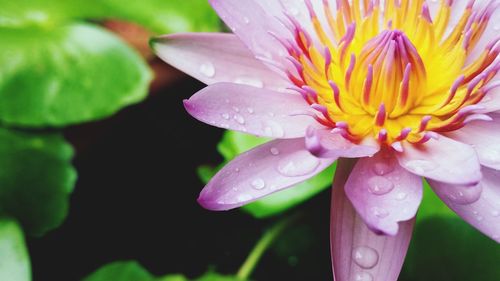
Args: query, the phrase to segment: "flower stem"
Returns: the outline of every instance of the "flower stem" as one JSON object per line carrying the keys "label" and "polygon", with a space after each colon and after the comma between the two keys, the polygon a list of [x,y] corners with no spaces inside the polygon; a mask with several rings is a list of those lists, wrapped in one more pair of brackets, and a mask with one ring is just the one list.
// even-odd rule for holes
{"label": "flower stem", "polygon": [[300,214],[296,214],[283,219],[275,224],[271,229],[267,230],[254,247],[250,253],[247,258],[238,271],[236,277],[240,280],[247,280],[257,265],[260,259],[269,247],[284,230],[300,217]]}

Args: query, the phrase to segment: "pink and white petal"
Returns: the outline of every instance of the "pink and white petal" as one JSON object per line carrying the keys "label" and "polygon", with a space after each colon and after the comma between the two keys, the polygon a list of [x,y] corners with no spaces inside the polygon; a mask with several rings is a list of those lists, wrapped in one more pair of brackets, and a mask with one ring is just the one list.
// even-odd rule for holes
{"label": "pink and white petal", "polygon": [[407,221],[415,217],[422,198],[422,181],[421,177],[409,172],[400,166],[392,152],[387,151],[383,151],[370,158],[362,158],[358,160],[347,181],[345,187],[345,191],[357,212],[363,219],[369,228],[378,233],[394,236],[398,231],[398,223],[402,221]]}
{"label": "pink and white petal", "polygon": [[204,207],[211,210],[226,210],[238,207],[280,190],[287,188],[311,178],[331,165],[337,159],[319,159],[310,154],[305,147],[303,138],[287,140],[274,140],[257,147],[242,154],[229,163],[217,173],[205,187],[201,193],[198,202]]}
{"label": "pink and white petal", "polygon": [[[261,58],[266,61],[273,61],[278,63],[278,68],[288,64],[282,54],[286,53],[286,48],[274,37],[285,38],[291,37],[291,33],[287,30],[279,20],[277,16],[282,17],[283,11],[281,6],[278,1],[266,1],[248,0],[244,1],[238,0],[210,0],[211,5],[221,18],[254,54],[257,58]],[[275,66],[267,64],[273,68]]]}
{"label": "pink and white petal", "polygon": [[185,108],[192,116],[201,121],[222,128],[239,131],[259,136],[275,138],[291,138],[304,137],[308,126],[322,126],[312,117],[304,113],[312,110],[300,95],[283,93],[249,86],[230,83],[216,83],[205,88],[195,94],[188,100],[184,101]]}
{"label": "pink and white petal", "polygon": [[402,268],[412,234],[415,219],[400,223],[398,234],[395,236],[377,235],[365,224],[363,219],[358,215],[344,192],[344,186],[350,174],[354,161],[349,159],[340,159],[338,165],[333,186],[331,218],[331,249],[334,278],[337,281],[370,280],[396,281]]}
{"label": "pink and white petal", "polygon": [[464,127],[458,130],[445,134],[449,137],[458,141],[471,145],[476,150],[480,163],[484,166],[498,170],[500,170],[500,116],[497,114],[490,114],[493,120],[489,121],[474,121],[468,124]]}
{"label": "pink and white petal", "polygon": [[427,142],[421,145],[415,145],[405,142],[402,144],[404,152],[397,153],[397,158],[401,166],[414,174],[439,181],[452,184],[473,185],[479,182],[481,178],[481,173],[479,161],[474,150],[471,146],[451,139],[445,136],[441,135],[436,139],[431,139]]}
{"label": "pink and white petal", "polygon": [[342,136],[341,132],[337,131],[332,131],[331,129],[310,127],[306,133],[306,146],[313,155],[323,158],[337,158],[341,157],[350,158],[356,158],[372,156],[380,150],[380,145],[374,140],[368,138],[359,144],[356,144],[348,140]]}
{"label": "pink and white petal", "polygon": [[496,241],[500,244],[500,172],[489,168],[483,168],[483,178],[477,186],[471,187],[461,187],[434,181],[429,181],[431,186],[439,197],[454,211],[466,221],[483,233]]}
{"label": "pink and white petal", "polygon": [[498,23],[500,22],[500,3],[495,0],[477,0],[473,6],[475,10],[479,10],[490,16],[489,17],[488,23],[481,37],[476,45],[468,57],[467,62],[471,62],[476,58],[480,56],[487,46],[496,40],[500,39],[499,27]]}
{"label": "pink and white petal", "polygon": [[167,35],[153,39],[151,45],[159,57],[166,62],[182,71],[206,84],[213,84],[219,82],[232,82],[282,91],[289,86],[289,82],[271,70],[253,56],[250,50],[235,35],[226,33],[186,33]]}

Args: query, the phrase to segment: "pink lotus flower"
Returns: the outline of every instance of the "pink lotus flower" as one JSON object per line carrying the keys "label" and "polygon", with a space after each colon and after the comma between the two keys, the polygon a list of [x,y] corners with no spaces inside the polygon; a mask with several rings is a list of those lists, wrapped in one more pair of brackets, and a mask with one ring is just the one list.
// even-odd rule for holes
{"label": "pink lotus flower", "polygon": [[422,198],[422,176],[426,179],[440,198],[461,217],[483,233],[500,242],[500,113],[500,58],[498,2],[483,0],[467,2],[462,0],[396,0],[382,3],[378,0],[339,0],[335,3],[327,0],[210,0],[212,6],[235,34],[179,34],[162,37],[152,41],[156,52],[167,62],[209,85],[184,102],[186,109],[192,116],[211,125],[276,139],[240,155],[223,168],[206,186],[199,197],[199,203],[207,209],[224,210],[235,208],[313,177],[335,161],[339,160],[333,186],[331,221],[331,250],[335,281],[396,281],[409,244],[416,213]]}

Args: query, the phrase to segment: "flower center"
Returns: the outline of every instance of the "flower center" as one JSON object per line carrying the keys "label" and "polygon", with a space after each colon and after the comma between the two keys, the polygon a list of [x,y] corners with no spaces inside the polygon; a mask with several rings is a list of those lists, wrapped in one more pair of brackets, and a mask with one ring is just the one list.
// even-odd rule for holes
{"label": "flower center", "polygon": [[288,77],[311,106],[318,111],[317,120],[329,127],[341,130],[346,138],[357,141],[371,135],[383,143],[391,144],[404,140],[414,143],[422,143],[434,137],[436,133],[457,130],[472,120],[488,118],[478,112],[481,108],[478,104],[493,86],[487,84],[500,69],[495,61],[500,49],[497,39],[485,47],[481,54],[471,59],[470,55],[485,29],[494,7],[491,3],[480,9],[472,9],[472,2],[466,7],[462,16],[453,28],[448,28],[451,14],[451,0],[443,0],[433,19],[425,0],[388,0],[382,5],[377,1],[343,0],[338,0],[335,15],[328,1],[323,1],[323,18],[319,17],[310,1],[306,0],[312,28],[304,27],[292,17],[288,17],[295,37],[294,41],[282,42],[289,51],[288,58],[296,68],[287,72]]}

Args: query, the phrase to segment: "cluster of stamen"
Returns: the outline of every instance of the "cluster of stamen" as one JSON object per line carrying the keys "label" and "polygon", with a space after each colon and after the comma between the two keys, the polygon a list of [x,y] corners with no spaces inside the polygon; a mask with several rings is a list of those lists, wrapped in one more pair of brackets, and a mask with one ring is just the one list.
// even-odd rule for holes
{"label": "cluster of stamen", "polygon": [[433,18],[425,0],[388,0],[383,5],[377,0],[337,0],[334,10],[329,0],[323,0],[322,17],[320,21],[318,7],[314,7],[309,0],[305,0],[312,28],[306,28],[289,14],[283,22],[293,34],[293,40],[279,39],[289,52],[287,58],[293,67],[287,70],[287,75],[294,85],[294,90],[301,94],[315,111],[314,117],[321,123],[341,133],[345,137],[353,141],[359,141],[368,136],[373,136],[381,142],[396,146],[401,142],[423,143],[437,136],[436,132],[444,132],[459,129],[472,120],[489,118],[480,112],[481,108],[478,104],[492,88],[499,86],[489,82],[499,70],[498,55],[500,51],[499,38],[495,38],[484,49],[480,55],[470,59],[470,54],[481,37],[495,8],[493,2],[476,10],[473,0],[464,8],[463,15],[453,27],[448,29],[453,0],[443,0]]}

